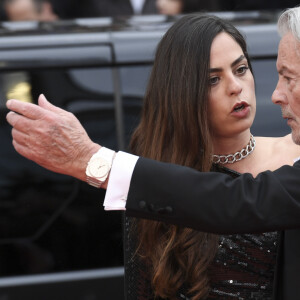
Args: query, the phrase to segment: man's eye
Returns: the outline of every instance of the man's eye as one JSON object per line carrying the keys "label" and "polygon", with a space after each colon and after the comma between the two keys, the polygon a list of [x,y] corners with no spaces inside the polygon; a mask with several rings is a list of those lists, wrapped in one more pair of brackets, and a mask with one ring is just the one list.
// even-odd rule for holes
{"label": "man's eye", "polygon": [[290,83],[291,78],[286,76],[284,76],[284,80],[285,79],[287,83]]}
{"label": "man's eye", "polygon": [[209,80],[209,84],[212,85],[216,85],[219,81],[219,77],[214,76],[216,77],[210,77]]}
{"label": "man's eye", "polygon": [[242,75],[246,73],[246,71],[250,68],[246,66],[242,66],[238,68],[236,72],[238,73],[236,74]]}

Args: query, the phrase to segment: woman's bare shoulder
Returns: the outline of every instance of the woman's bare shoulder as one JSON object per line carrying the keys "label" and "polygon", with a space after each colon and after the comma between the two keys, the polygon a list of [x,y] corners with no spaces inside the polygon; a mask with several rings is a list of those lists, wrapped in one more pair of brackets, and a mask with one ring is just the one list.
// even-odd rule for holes
{"label": "woman's bare shoulder", "polygon": [[282,165],[286,164],[293,165],[294,159],[300,156],[300,146],[295,144],[292,139],[291,133],[287,135],[282,137],[256,137],[257,145],[259,150],[267,154],[270,158],[272,157],[273,162],[277,164]]}
{"label": "woman's bare shoulder", "polygon": [[240,161],[240,165],[237,164],[234,169],[239,172],[242,173],[248,172],[255,176],[259,173],[268,170],[274,171],[284,165],[293,165],[296,158],[300,156],[300,146],[295,145],[290,134],[282,137],[259,137],[255,136],[256,144],[255,150],[248,160],[244,160]]}
{"label": "woman's bare shoulder", "polygon": [[279,147],[283,149],[290,149],[290,147],[291,147],[293,151],[298,151],[300,154],[300,146],[295,144],[292,139],[292,135],[290,134],[288,134],[288,135],[280,137],[255,137],[256,141],[257,141],[262,144],[263,144],[268,147]]}
{"label": "woman's bare shoulder", "polygon": [[286,150],[292,153],[295,153],[300,155],[300,146],[294,143],[291,133],[287,135],[282,137],[274,138],[274,146],[275,146],[283,150]]}

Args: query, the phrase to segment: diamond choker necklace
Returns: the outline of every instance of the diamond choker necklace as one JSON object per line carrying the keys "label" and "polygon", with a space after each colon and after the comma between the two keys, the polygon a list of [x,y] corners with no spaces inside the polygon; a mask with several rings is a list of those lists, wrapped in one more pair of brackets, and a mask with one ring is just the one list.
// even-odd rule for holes
{"label": "diamond choker necklace", "polygon": [[227,164],[227,163],[231,164],[241,160],[245,158],[250,155],[253,151],[256,143],[254,138],[252,134],[251,134],[249,143],[240,151],[236,152],[235,154],[223,155],[212,155],[213,163],[218,164]]}

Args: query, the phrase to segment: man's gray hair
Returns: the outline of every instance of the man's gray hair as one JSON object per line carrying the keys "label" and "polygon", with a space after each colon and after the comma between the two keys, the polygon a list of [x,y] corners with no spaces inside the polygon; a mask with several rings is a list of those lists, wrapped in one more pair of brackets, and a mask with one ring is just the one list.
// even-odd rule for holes
{"label": "man's gray hair", "polygon": [[279,34],[281,37],[290,32],[291,32],[295,39],[299,41],[300,43],[300,6],[296,6],[298,7],[290,8],[283,12],[279,18],[278,23],[278,30]]}

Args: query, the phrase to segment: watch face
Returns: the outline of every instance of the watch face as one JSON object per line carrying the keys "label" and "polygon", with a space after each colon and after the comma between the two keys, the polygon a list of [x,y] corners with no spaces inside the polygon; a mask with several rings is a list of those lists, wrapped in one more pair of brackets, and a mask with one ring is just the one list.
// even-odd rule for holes
{"label": "watch face", "polygon": [[88,168],[89,175],[96,178],[101,180],[102,178],[106,179],[106,175],[107,176],[110,169],[110,167],[108,163],[105,159],[99,157],[94,159],[89,163]]}

